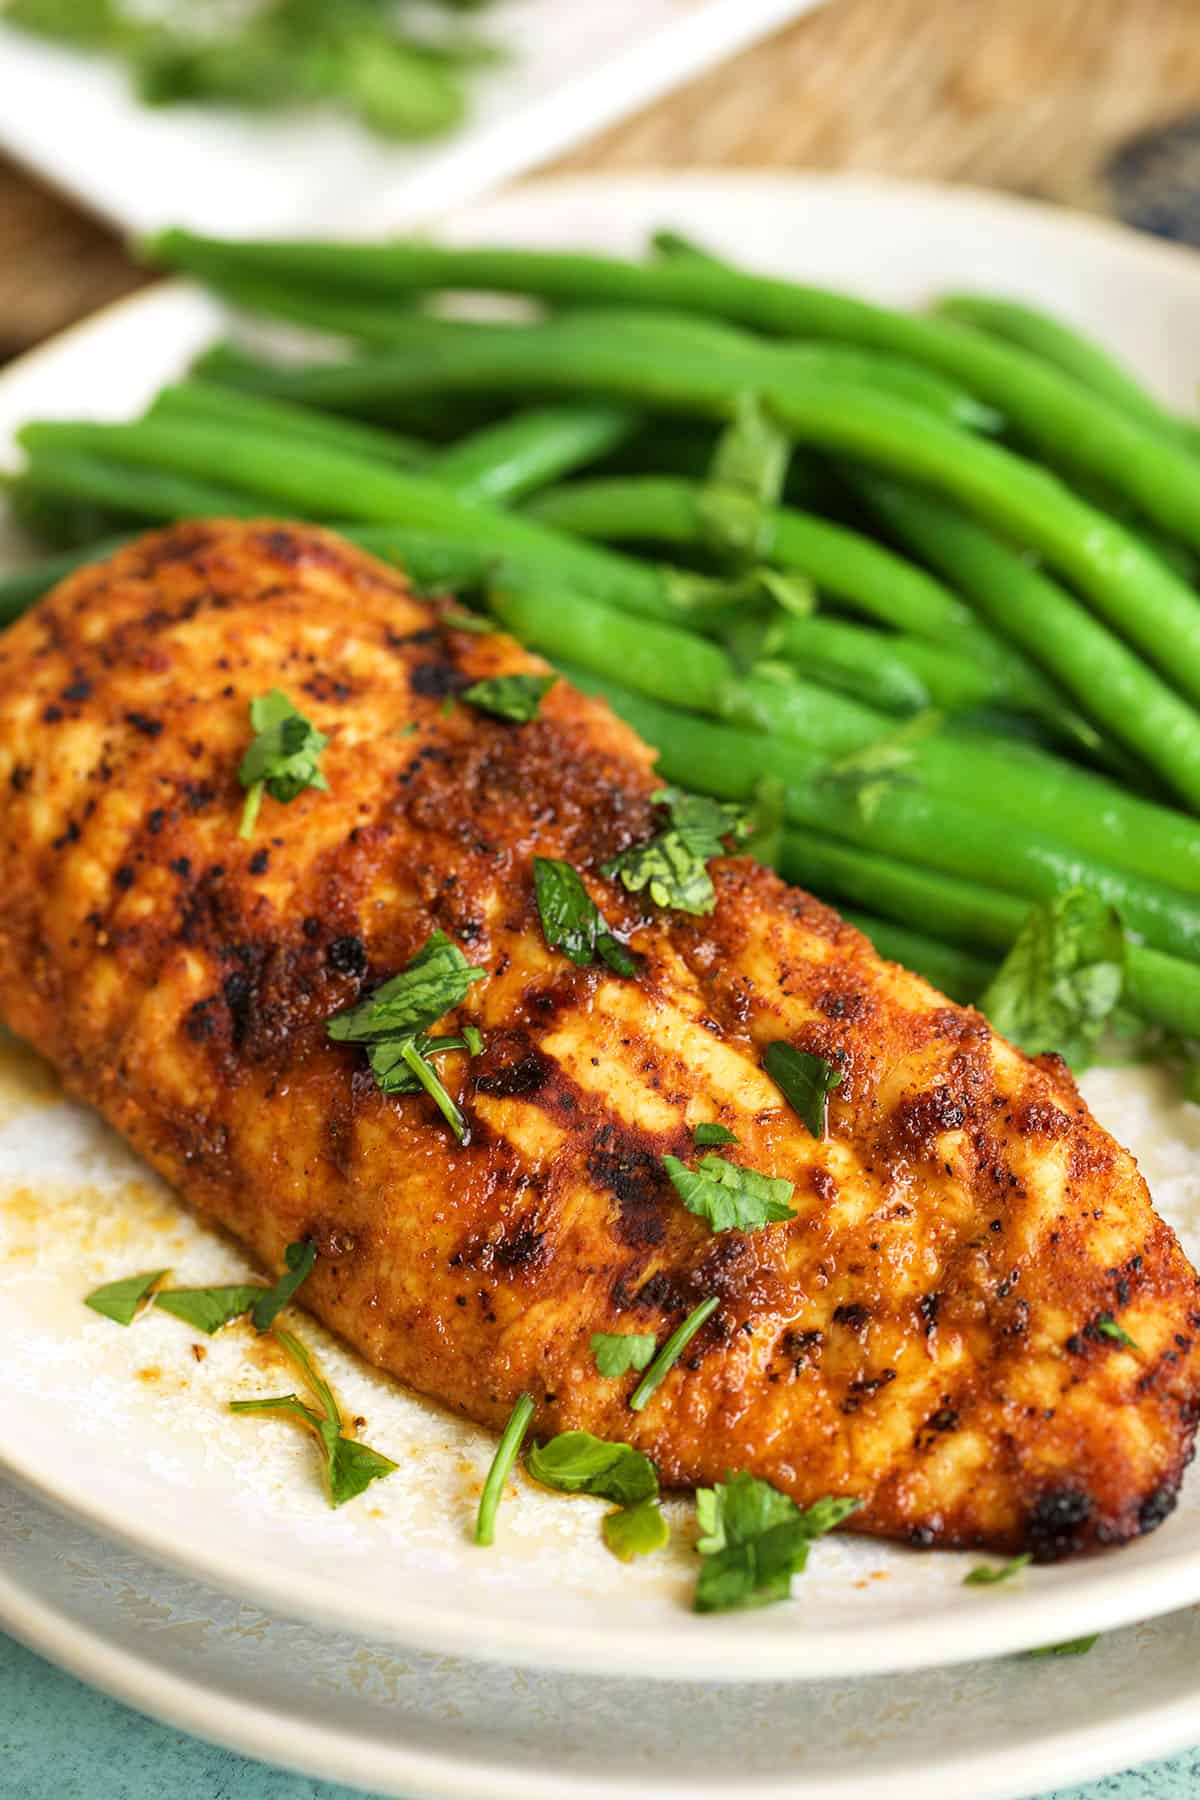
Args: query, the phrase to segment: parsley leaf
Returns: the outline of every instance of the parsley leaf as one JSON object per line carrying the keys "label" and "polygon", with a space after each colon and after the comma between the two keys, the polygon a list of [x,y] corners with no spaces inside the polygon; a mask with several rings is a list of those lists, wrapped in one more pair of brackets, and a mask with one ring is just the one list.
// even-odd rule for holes
{"label": "parsley leaf", "polygon": [[781,497],[791,455],[791,443],[754,393],[738,394],[733,417],[718,439],[706,484],[699,496],[697,510],[707,547],[735,567],[751,564],[767,554],[772,527],[770,510]]}
{"label": "parsley leaf", "polygon": [[619,1377],[631,1370],[641,1372],[653,1358],[656,1347],[656,1340],[653,1335],[623,1333],[617,1334],[595,1333],[591,1335],[590,1344],[598,1373],[607,1378]]}
{"label": "parsley leaf", "polygon": [[915,744],[940,729],[943,715],[934,709],[927,709],[914,715],[900,726],[871,743],[829,763],[818,779],[822,786],[846,792],[854,798],[863,823],[872,823],[888,793],[898,786],[917,786],[917,778],[908,771],[915,758]]}
{"label": "parsley leaf", "polygon": [[215,1286],[204,1288],[167,1290],[155,1295],[155,1305],[178,1318],[191,1327],[207,1335],[212,1335],[235,1319],[249,1312],[266,1290],[260,1285]]}
{"label": "parsley leaf", "polygon": [[635,1505],[624,1507],[606,1514],[602,1522],[602,1531],[605,1543],[609,1550],[622,1561],[629,1562],[636,1557],[648,1554],[665,1546],[669,1538],[669,1526],[656,1498],[646,1498]]}
{"label": "parsley leaf", "polygon": [[703,1122],[696,1125],[693,1130],[693,1140],[696,1146],[701,1148],[722,1145],[737,1144],[739,1140],[736,1135],[726,1127],[718,1123]]}
{"label": "parsley leaf", "polygon": [[530,1476],[544,1485],[565,1493],[586,1493],[630,1506],[658,1494],[658,1477],[653,1463],[643,1453],[626,1444],[604,1441],[581,1429],[563,1432],[543,1445],[535,1445],[526,1457]]}
{"label": "parsley leaf", "polygon": [[535,1412],[535,1403],[528,1394],[521,1394],[515,1404],[500,1439],[486,1478],[479,1505],[475,1533],[475,1543],[485,1547],[493,1544],[495,1520],[504,1486],[515,1463],[524,1438]]}
{"label": "parsley leaf", "polygon": [[713,1232],[736,1230],[750,1232],[795,1216],[789,1204],[794,1185],[785,1179],[768,1177],[731,1162],[711,1152],[703,1157],[695,1170],[690,1170],[678,1159],[668,1154],[662,1159],[674,1188],[689,1211],[706,1220]]}
{"label": "parsley leaf", "polygon": [[792,1577],[804,1570],[812,1541],[833,1529],[862,1504],[856,1499],[825,1497],[803,1512],[786,1496],[766,1482],[742,1472],[729,1474],[724,1484],[697,1492],[697,1510],[703,1532],[697,1547],[705,1560],[697,1582],[694,1605],[697,1612],[712,1612],[766,1605],[790,1596]]}
{"label": "parsley leaf", "polygon": [[813,1137],[819,1140],[825,1136],[829,1094],[842,1082],[844,1071],[820,1057],[801,1051],[781,1040],[769,1045],[763,1058],[764,1068]]}
{"label": "parsley leaf", "polygon": [[590,897],[577,871],[564,861],[534,857],[534,872],[536,898],[544,935],[549,947],[561,949],[576,966],[586,967],[600,957],[618,974],[631,977],[637,973],[638,962],[633,953],[615,937],[603,916]]}
{"label": "parsley leaf", "polygon": [[1141,1350],[1139,1345],[1114,1318],[1111,1313],[1101,1313],[1094,1322],[1094,1331],[1126,1348]]}
{"label": "parsley leaf", "polygon": [[155,1285],[171,1272],[165,1268],[120,1279],[97,1288],[85,1298],[85,1305],[122,1326],[129,1326],[147,1301]]}
{"label": "parsley leaf", "polygon": [[435,930],[422,948],[401,971],[374,991],[366,1000],[329,1020],[328,1035],[336,1041],[367,1043],[397,1035],[414,1036],[424,1031],[464,1000],[471,985],[485,978],[486,970],[470,966],[463,954],[442,931]]}
{"label": "parsley leaf", "polygon": [[963,1585],[975,1586],[1000,1584],[1013,1578],[1032,1562],[1032,1553],[1024,1553],[1014,1557],[1001,1565],[977,1565],[963,1579]]}
{"label": "parsley leaf", "polygon": [[1037,1658],[1053,1656],[1072,1656],[1087,1654],[1099,1640],[1101,1634],[1096,1633],[1053,1645],[1036,1648],[1025,1652],[1025,1656]]}
{"label": "parsley leaf", "polygon": [[719,1306],[719,1296],[710,1296],[699,1304],[685,1319],[668,1338],[651,1363],[629,1399],[630,1409],[636,1411],[643,1410],[656,1390],[681,1356],[684,1350]]}
{"label": "parsley leaf", "polygon": [[1077,1071],[1089,1065],[1098,1039],[1120,999],[1125,977],[1126,938],[1117,912],[1088,890],[1077,886],[1032,909],[1008,954],[977,1003],[995,1030],[1032,1055],[1054,1050]]}
{"label": "parsley leaf", "polygon": [[460,696],[463,700],[501,719],[518,723],[528,722],[536,716],[544,696],[557,679],[555,674],[541,675],[525,673],[482,680],[465,689]]}
{"label": "parsley leaf", "polygon": [[317,1255],[316,1248],[311,1240],[306,1239],[288,1245],[285,1251],[285,1271],[274,1285],[260,1294],[253,1309],[252,1322],[259,1334],[265,1332],[270,1328],[279,1312],[287,1305],[315,1265]]}
{"label": "parsley leaf", "polygon": [[327,1033],[334,1041],[366,1044],[370,1065],[381,1090],[386,1093],[411,1093],[423,1088],[434,1100],[461,1143],[465,1138],[465,1123],[461,1111],[430,1066],[428,1057],[459,1048],[475,1055],[483,1042],[476,1028],[468,1027],[460,1037],[430,1038],[426,1029],[465,999],[471,985],[485,978],[486,970],[469,965],[461,950],[437,929],[409,964],[361,1003],[327,1021]]}
{"label": "parsley leaf", "polygon": [[714,858],[726,854],[726,838],[739,845],[748,833],[746,809],[670,787],[653,795],[653,803],[666,809],[670,824],[644,844],[631,847],[602,867],[605,875],[618,876],[631,893],[648,889],[651,899],[659,906],[696,915],[712,913],[716,894],[706,865]]}
{"label": "parsley leaf", "polygon": [[250,723],[256,735],[241,760],[238,772],[240,783],[248,790],[239,833],[242,838],[249,838],[253,832],[264,791],[283,804],[291,803],[305,788],[327,789],[328,783],[317,762],[328,741],[279,689],[274,689],[250,702]]}
{"label": "parsley leaf", "polygon": [[310,1352],[289,1332],[277,1330],[274,1338],[296,1366],[319,1403],[319,1410],[306,1404],[295,1393],[230,1403],[232,1413],[276,1413],[293,1417],[313,1431],[322,1452],[330,1505],[335,1509],[358,1495],[374,1481],[394,1472],[398,1465],[380,1453],[343,1435],[341,1415],[333,1394]]}

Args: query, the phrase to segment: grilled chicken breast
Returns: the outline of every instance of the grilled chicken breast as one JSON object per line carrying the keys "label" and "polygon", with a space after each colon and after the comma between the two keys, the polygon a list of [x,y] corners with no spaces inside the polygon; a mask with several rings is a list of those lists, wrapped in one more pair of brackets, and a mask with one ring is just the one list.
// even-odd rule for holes
{"label": "grilled chicken breast", "polygon": [[[311,1235],[320,1253],[303,1302],[380,1368],[484,1424],[498,1426],[523,1390],[536,1397],[539,1432],[578,1427],[646,1449],[670,1486],[751,1470],[805,1503],[826,1492],[863,1499],[851,1528],[928,1545],[978,1545],[1051,1559],[1144,1533],[1168,1514],[1191,1449],[1200,1390],[1198,1281],[1128,1155],[1094,1122],[1058,1059],[1030,1061],[912,974],[886,962],[830,910],[744,858],[716,861],[712,917],[659,912],[596,873],[604,861],[652,831],[653,753],[604,707],[558,682],[531,723],[510,724],[448,699],[477,678],[545,667],[505,636],[463,633],[389,571],[326,533],[262,523],[171,528],[73,576],[0,639],[0,1013],[184,1195],[276,1271],[288,1242]],[[381,1094],[358,1047],[328,1041],[325,1022],[405,964],[438,927],[489,973],[448,1023],[482,1028],[483,1054],[445,1056],[438,1069],[470,1121],[461,1147],[427,1097]],[[703,1120],[732,1128],[741,1164],[794,1182],[793,1219],[749,1234],[712,1231],[680,1203],[661,1158],[695,1159],[691,1130]],[[252,841],[238,838],[249,699],[280,686],[327,736],[327,790],[264,803]],[[546,946],[533,894],[533,853],[569,860],[643,960],[637,979],[577,966]],[[594,1332],[666,1333],[709,1295],[721,1304],[641,1414],[627,1407],[634,1379],[600,1377],[588,1342]],[[761,1068],[764,1046],[781,1038],[842,1068],[824,1141],[813,1139]],[[1098,1327],[1115,1317],[1136,1349]]]}

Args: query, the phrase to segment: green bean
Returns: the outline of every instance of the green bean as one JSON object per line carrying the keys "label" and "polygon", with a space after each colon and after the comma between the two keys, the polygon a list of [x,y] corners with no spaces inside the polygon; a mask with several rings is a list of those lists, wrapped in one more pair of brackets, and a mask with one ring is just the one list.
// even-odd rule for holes
{"label": "green bean", "polygon": [[880,956],[913,971],[960,1005],[976,1001],[995,972],[995,965],[967,951],[944,945],[925,934],[863,912],[850,910],[843,913],[844,918],[867,936]]}
{"label": "green bean", "polygon": [[384,298],[435,288],[517,293],[561,304],[623,305],[693,311],[794,338],[831,338],[906,356],[949,375],[1001,411],[1045,455],[1103,477],[1167,530],[1200,545],[1200,466],[1198,459],[1034,354],[947,321],[904,314],[849,296],[688,257],[646,265],[595,255],[500,248],[453,248],[423,243],[364,245],[274,242],[228,245],[174,229],[149,240],[149,253],[162,262],[203,274],[215,253],[245,272],[301,286],[315,281],[345,295]]}
{"label": "green bean", "polygon": [[0,625],[7,625],[39,600],[62,580],[82,566],[108,557],[130,540],[126,536],[117,536],[83,548],[75,549],[29,564],[0,578]]}
{"label": "green bean", "polygon": [[428,471],[464,496],[499,503],[521,499],[577,468],[597,460],[629,440],[642,423],[636,414],[624,408],[594,404],[523,411],[458,441],[433,459]]}
{"label": "green bean", "polygon": [[1015,345],[1046,361],[1133,417],[1166,433],[1170,438],[1194,451],[1196,426],[1175,417],[1118,360],[1092,339],[1059,319],[1019,301],[985,295],[956,293],[940,297],[933,310],[936,316],[983,331]]}
{"label": "green bean", "polygon": [[147,418],[210,421],[315,440],[403,467],[416,467],[430,459],[433,447],[403,434],[202,380],[190,379],[160,389],[148,411]]}
{"label": "green bean", "polygon": [[949,713],[966,712],[982,706],[1002,706],[1013,701],[1010,685],[1000,674],[959,653],[915,637],[877,631],[853,621],[822,615],[805,617],[779,612],[768,622],[749,619],[726,635],[735,659],[746,665],[763,657],[781,659],[795,666],[799,673],[822,684],[842,688],[853,697],[892,713],[907,714],[932,706]]}
{"label": "green bean", "polygon": [[1192,897],[1156,879],[1123,871],[1100,859],[1079,854],[1030,821],[1019,831],[980,806],[961,805],[923,787],[895,785],[884,804],[867,816],[854,798],[829,781],[828,761],[816,751],[793,744],[768,743],[760,736],[662,705],[617,684],[560,662],[563,672],[584,691],[602,696],[657,751],[663,777],[728,800],[750,802],[762,776],[770,771],[784,783],[787,818],[794,824],[816,828],[907,862],[995,884],[1029,899],[1045,899],[1071,886],[1086,885],[1119,910],[1128,927],[1156,947],[1190,960],[1200,960],[1200,907]]}
{"label": "green bean", "polygon": [[893,482],[867,477],[857,485],[893,531],[959,587],[980,609],[988,621],[1039,660],[1096,721],[1135,751],[1193,806],[1200,806],[1200,720],[1192,707],[1066,591],[974,523],[929,495]]}
{"label": "green bean", "polygon": [[171,471],[195,481],[220,480],[256,496],[242,507],[248,511],[269,509],[409,528],[484,548],[497,569],[513,563],[552,571],[555,582],[611,600],[626,610],[660,618],[679,617],[667,583],[659,571],[611,551],[572,540],[512,514],[463,498],[427,476],[394,469],[313,443],[292,442],[246,430],[233,434],[208,424],[143,421],[122,425],[53,421],[26,425],[18,439],[36,462],[54,452],[109,457],[137,467]]}
{"label": "green bean", "polygon": [[32,453],[26,467],[12,484],[12,491],[26,490],[89,503],[138,522],[162,522],[187,517],[220,516],[250,516],[270,509],[265,500],[220,484],[220,471],[214,463],[212,479],[188,477],[165,467],[134,468],[121,466],[116,460],[81,449],[71,449],[65,438],[60,446],[48,444]]}
{"label": "green bean", "polygon": [[[966,654],[995,675],[1009,704],[1047,718],[1076,741],[1080,735],[1058,692],[1038,669],[977,621],[960,599],[926,572],[859,533],[810,514],[782,507],[766,515],[769,528],[758,548],[762,560],[806,574],[824,592],[896,628]],[[703,486],[676,478],[651,476],[584,480],[542,494],[527,509],[527,516],[577,536],[621,541],[642,539],[700,550],[707,541]]]}
{"label": "green bean", "polygon": [[[521,640],[557,662],[565,662],[651,698],[771,734],[770,758],[797,745],[823,758],[827,786],[833,762],[886,740],[892,723],[885,714],[797,678],[782,682],[754,674],[739,678],[730,660],[717,647],[678,627],[622,617],[617,610],[561,589],[522,588],[510,583],[496,587],[490,601],[499,619]],[[1074,852],[1156,881],[1166,876],[1180,893],[1200,893],[1200,825],[1187,816],[1132,795],[1069,763],[1024,747],[993,743],[979,736],[937,735],[904,745],[903,778],[956,805],[975,808],[1020,829],[1042,820],[1055,837]],[[885,806],[890,806],[902,782],[889,784]]]}
{"label": "green bean", "polygon": [[[1046,471],[989,442],[972,437],[890,397],[828,381],[788,375],[759,390],[780,422],[797,439],[860,458],[949,493],[990,524],[1034,549],[1087,593],[1093,604],[1191,694],[1200,697],[1200,605],[1194,592],[1125,529],[1088,506]],[[409,349],[318,368],[280,371],[280,392],[318,404],[352,405],[355,394],[508,386],[519,390],[588,392],[712,418],[730,416],[741,390],[734,363],[659,344],[573,331],[567,324],[489,327],[427,320],[436,334]]]}

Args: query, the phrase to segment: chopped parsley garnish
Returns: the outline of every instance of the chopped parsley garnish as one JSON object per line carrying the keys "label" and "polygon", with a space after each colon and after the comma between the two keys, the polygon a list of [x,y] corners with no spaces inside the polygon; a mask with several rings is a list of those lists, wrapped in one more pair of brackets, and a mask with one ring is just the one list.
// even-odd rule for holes
{"label": "chopped parsley garnish", "polygon": [[673,1367],[691,1341],[719,1306],[719,1297],[711,1296],[699,1304],[668,1338],[651,1363],[630,1397],[629,1403],[631,1410],[642,1411],[658,1387]]}
{"label": "chopped parsley garnish", "polygon": [[617,1378],[631,1370],[639,1372],[645,1369],[654,1356],[656,1345],[655,1336],[629,1333],[614,1334],[596,1333],[591,1335],[590,1344],[598,1373],[607,1378]]}
{"label": "chopped parsley garnish", "polygon": [[128,1277],[96,1290],[85,1303],[122,1325],[130,1325],[143,1303],[149,1301],[209,1336],[246,1313],[252,1313],[254,1326],[261,1333],[268,1330],[280,1310],[290,1301],[315,1264],[317,1252],[311,1241],[303,1240],[289,1245],[285,1252],[285,1272],[274,1285],[238,1284],[187,1289],[166,1289],[152,1295],[152,1290],[170,1271],[164,1270]]}
{"label": "chopped parsley garnish", "polygon": [[662,1158],[673,1186],[688,1210],[707,1221],[713,1233],[731,1230],[753,1231],[795,1216],[789,1204],[794,1189],[791,1181],[764,1176],[709,1152],[692,1171],[671,1154]]}
{"label": "chopped parsley garnish", "polygon": [[745,809],[671,787],[654,794],[652,803],[666,809],[670,823],[647,842],[631,847],[602,867],[606,875],[617,876],[632,893],[648,890],[651,899],[661,907],[700,916],[713,912],[716,895],[707,865],[712,859],[727,854],[726,840],[732,840],[735,847],[750,833]]}
{"label": "chopped parsley garnish", "polygon": [[770,510],[781,497],[791,455],[791,442],[754,393],[742,393],[737,398],[734,415],[719,437],[705,485],[699,497],[698,510],[708,548],[738,568],[762,558],[769,546]]}
{"label": "chopped parsley garnish", "polygon": [[829,1094],[842,1082],[844,1071],[822,1058],[799,1050],[781,1040],[769,1045],[764,1056],[764,1068],[814,1138],[820,1140],[825,1136]]}
{"label": "chopped parsley garnish", "polygon": [[1094,1331],[1113,1341],[1123,1347],[1140,1351],[1140,1346],[1115,1319],[1111,1313],[1101,1313],[1094,1322]]}
{"label": "chopped parsley garnish", "polygon": [[178,1318],[195,1330],[210,1336],[248,1312],[268,1290],[258,1284],[247,1284],[162,1291],[155,1298],[156,1306]]}
{"label": "chopped parsley garnish", "polygon": [[372,1482],[394,1472],[398,1465],[365,1445],[344,1435],[343,1422],[334,1396],[311,1355],[293,1334],[277,1329],[275,1339],[294,1364],[319,1405],[315,1409],[294,1393],[254,1400],[230,1402],[232,1413],[272,1413],[294,1418],[313,1431],[322,1453],[330,1503],[335,1509],[361,1493]]}
{"label": "chopped parsley garnish", "polygon": [[633,953],[617,939],[589,895],[577,871],[565,861],[534,857],[535,892],[544,935],[549,948],[560,949],[576,966],[586,967],[600,958],[619,975],[632,976],[637,973],[637,960]]}
{"label": "chopped parsley garnish", "polygon": [[919,785],[909,770],[915,756],[915,744],[938,730],[943,722],[942,714],[931,708],[914,715],[902,725],[871,743],[829,763],[819,778],[823,786],[847,793],[855,800],[859,814],[864,823],[870,823],[891,791],[898,787]]}
{"label": "chopped parsley garnish", "polygon": [[274,689],[250,702],[250,723],[256,735],[241,761],[237,776],[247,792],[239,833],[242,838],[251,837],[265,791],[281,803],[288,804],[307,788],[326,790],[328,783],[317,762],[328,741],[279,689]]}
{"label": "chopped parsley garnish", "polygon": [[1031,1055],[1056,1051],[1077,1071],[1091,1062],[1097,1041],[1119,1004],[1125,978],[1126,940],[1118,914],[1096,895],[1077,886],[1032,909],[1008,954],[977,1003],[995,1030]]}
{"label": "chopped parsley garnish", "polygon": [[455,1048],[477,1054],[471,1045],[482,1043],[476,1028],[470,1027],[473,1036],[429,1038],[428,1028],[465,999],[471,985],[487,976],[484,969],[471,966],[461,951],[440,930],[434,932],[409,964],[362,1002],[327,1021],[327,1033],[332,1040],[366,1045],[372,1072],[384,1093],[411,1093],[423,1088],[434,1100],[461,1143],[465,1138],[465,1122],[460,1109],[441,1083],[427,1059]]}
{"label": "chopped parsley garnish", "polygon": [[1099,1640],[1101,1634],[1095,1633],[1053,1645],[1032,1649],[1024,1653],[1027,1657],[1074,1656],[1087,1654]]}
{"label": "chopped parsley garnish", "polygon": [[85,1297],[85,1305],[122,1326],[130,1326],[139,1312],[149,1300],[152,1289],[170,1273],[167,1268],[131,1276],[103,1285]]}
{"label": "chopped parsley garnish", "polygon": [[647,1456],[629,1445],[600,1439],[583,1430],[570,1430],[529,1451],[526,1461],[529,1474],[543,1485],[567,1493],[588,1493],[629,1507],[658,1494],[658,1479],[654,1464]]}
{"label": "chopped parsley garnish", "polygon": [[534,1400],[527,1394],[522,1394],[515,1404],[502,1434],[486,1478],[479,1505],[475,1533],[475,1543],[485,1547],[493,1544],[495,1520],[504,1486],[514,1466],[535,1411]]}
{"label": "chopped parsley garnish", "polygon": [[665,1546],[669,1539],[668,1523],[657,1499],[647,1498],[632,1506],[623,1507],[606,1514],[602,1522],[602,1532],[606,1546],[620,1561],[629,1562],[636,1557],[648,1554]]}
{"label": "chopped parsley garnish", "polygon": [[482,680],[465,689],[460,696],[463,700],[501,719],[517,723],[529,722],[537,715],[543,698],[558,677],[554,674],[542,675],[525,673]]}
{"label": "chopped parsley garnish", "polygon": [[977,1586],[998,1584],[1012,1579],[1032,1562],[1032,1553],[1023,1553],[1000,1565],[979,1565],[969,1571],[963,1579],[963,1585]]}
{"label": "chopped parsley garnish", "polygon": [[694,1603],[697,1612],[712,1612],[760,1606],[789,1598],[793,1576],[804,1571],[811,1542],[833,1529],[862,1505],[858,1499],[823,1497],[805,1511],[767,1482],[743,1472],[729,1474],[724,1484],[696,1491],[697,1515],[702,1534],[696,1546],[704,1560],[697,1582]]}
{"label": "chopped parsley garnish", "polygon": [[736,1145],[739,1141],[736,1135],[726,1127],[718,1123],[703,1122],[696,1125],[693,1130],[693,1141],[698,1148],[726,1145]]}
{"label": "chopped parsley garnish", "polygon": [[463,608],[449,608],[440,615],[440,624],[445,628],[477,634],[495,634],[498,628],[493,620],[486,616]]}

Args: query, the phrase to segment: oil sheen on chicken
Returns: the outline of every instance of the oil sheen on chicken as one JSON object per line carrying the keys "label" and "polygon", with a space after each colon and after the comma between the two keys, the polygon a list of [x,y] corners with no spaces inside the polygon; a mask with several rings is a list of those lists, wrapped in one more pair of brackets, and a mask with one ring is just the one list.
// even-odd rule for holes
{"label": "oil sheen on chicken", "polygon": [[[746,1468],[804,1502],[826,1493],[861,1497],[851,1528],[924,1545],[978,1545],[1050,1559],[1138,1536],[1169,1513],[1191,1448],[1197,1410],[1198,1281],[1129,1156],[1094,1122],[1058,1059],[1029,1060],[915,976],[884,960],[832,911],[745,858],[716,861],[712,917],[657,912],[597,873],[604,861],[652,831],[653,753],[604,707],[559,681],[532,722],[513,725],[450,697],[482,677],[545,667],[506,637],[458,631],[392,572],[326,533],[268,523],[177,526],[74,575],[0,639],[0,1013],[198,1209],[221,1222],[272,1272],[290,1241],[311,1235],[320,1253],[303,1302],[375,1364],[475,1420],[497,1427],[523,1390],[536,1397],[539,1432],[579,1427],[645,1448],[669,1485],[692,1486]],[[329,1042],[325,1022],[410,960],[437,927],[489,973],[447,1025],[478,1024],[484,1053],[444,1057],[439,1071],[471,1123],[461,1148],[426,1095],[385,1097],[356,1046]],[[740,1163],[794,1182],[794,1219],[752,1233],[714,1232],[682,1206],[662,1167],[666,1152],[690,1161],[698,1121],[731,1127]],[[249,700],[278,686],[327,734],[327,790],[264,803],[253,839],[238,838]],[[534,853],[567,859],[644,961],[637,979],[575,966],[544,943],[531,880]],[[600,1377],[588,1342],[595,1331],[665,1335],[708,1295],[720,1306],[641,1414],[627,1407],[633,1380]],[[780,1038],[842,1067],[825,1141],[814,1141],[761,1068],[763,1047]],[[1114,1315],[1136,1349],[1097,1328]]]}

